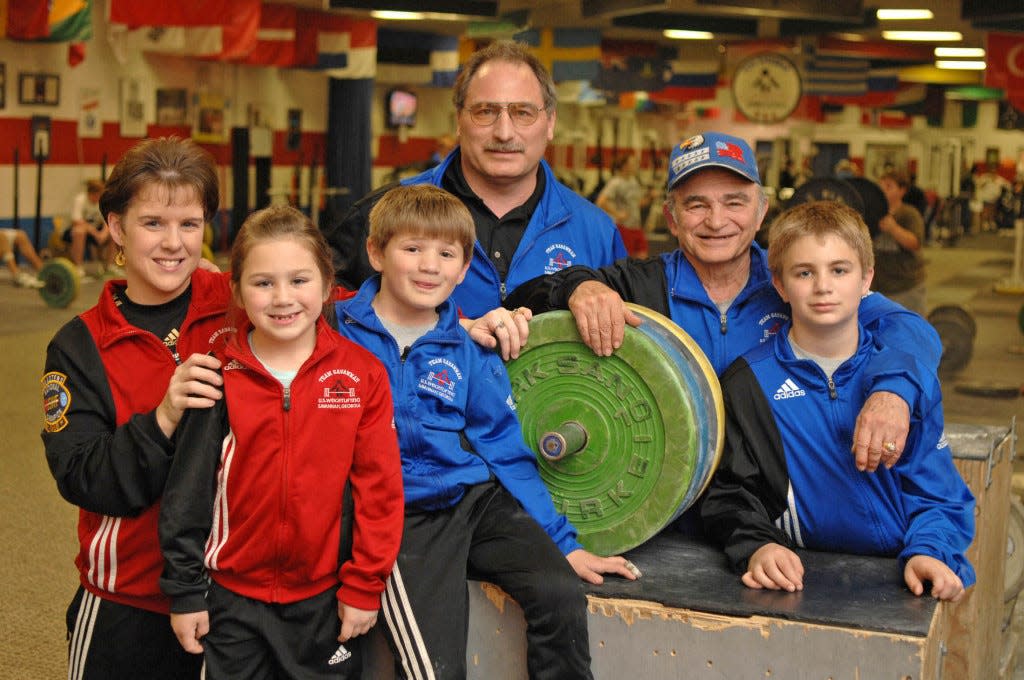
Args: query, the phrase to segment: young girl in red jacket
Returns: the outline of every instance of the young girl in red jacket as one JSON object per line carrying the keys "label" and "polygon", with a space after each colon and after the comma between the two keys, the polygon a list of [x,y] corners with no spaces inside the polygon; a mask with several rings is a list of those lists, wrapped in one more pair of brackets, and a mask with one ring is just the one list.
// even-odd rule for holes
{"label": "young girl in red jacket", "polygon": [[[376,621],[381,595],[399,550],[403,518],[403,490],[388,378],[383,365],[367,351],[338,335],[323,317],[333,276],[330,253],[318,229],[301,213],[290,207],[271,207],[253,214],[241,228],[232,249],[231,286],[234,300],[246,313],[221,357],[224,397],[211,408],[188,410],[178,430],[176,450],[161,506],[160,537],[166,563],[160,586],[171,599],[171,624],[184,650],[205,654],[207,678],[359,678],[361,660],[343,643],[369,630]],[[351,557],[339,559],[342,522],[353,519]],[[346,484],[351,486],[355,518],[343,517],[342,501]]]}

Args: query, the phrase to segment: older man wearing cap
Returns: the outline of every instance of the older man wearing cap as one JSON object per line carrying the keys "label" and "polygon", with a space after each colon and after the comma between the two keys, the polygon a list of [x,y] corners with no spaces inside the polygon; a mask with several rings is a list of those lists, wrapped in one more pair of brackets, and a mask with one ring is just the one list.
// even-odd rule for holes
{"label": "older man wearing cap", "polygon": [[[608,356],[623,343],[624,323],[638,325],[641,320],[625,307],[622,299],[651,308],[671,318],[699,344],[719,374],[740,355],[774,334],[789,319],[789,310],[773,286],[765,252],[753,239],[768,209],[753,151],[744,140],[727,134],[708,132],[688,138],[676,146],[671,153],[664,211],[670,231],[678,240],[678,250],[645,260],[625,259],[599,269],[575,267],[522,284],[506,301],[507,306],[525,305],[537,313],[553,309],[571,309],[584,342],[600,355]],[[851,446],[859,469],[874,470],[881,460],[893,465],[904,446],[909,425],[909,404],[917,391],[913,383],[902,376],[889,374],[874,381],[873,391],[859,417]],[[936,333],[924,319],[874,292],[861,301],[859,315],[862,323],[885,344],[914,346],[936,369],[942,348]]]}

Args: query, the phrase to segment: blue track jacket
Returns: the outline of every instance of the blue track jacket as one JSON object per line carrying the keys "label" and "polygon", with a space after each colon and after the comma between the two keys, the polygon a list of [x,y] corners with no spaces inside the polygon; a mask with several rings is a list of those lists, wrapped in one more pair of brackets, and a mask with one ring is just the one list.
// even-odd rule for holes
{"label": "blue track jacket", "polygon": [[339,333],[373,352],[387,367],[394,403],[394,413],[401,454],[407,512],[440,510],[454,505],[460,501],[467,487],[496,478],[523,506],[565,554],[582,547],[576,539],[576,530],[564,516],[558,513],[538,471],[535,454],[526,446],[515,410],[510,381],[500,356],[475,344],[459,324],[455,306],[450,298],[439,308],[440,318],[436,327],[414,343],[403,357],[393,337],[386,331],[370,304],[380,287],[380,276],[366,280],[354,298],[336,303]]}
{"label": "blue track jacket", "polygon": [[[932,371],[908,353],[879,345],[862,326],[858,352],[838,368],[830,380],[815,362],[794,357],[785,324],[773,339],[739,358],[721,377],[727,417],[725,449],[714,479],[703,499],[702,514],[709,537],[724,546],[735,569],[743,571],[753,551],[767,543],[837,552],[899,556],[900,570],[912,555],[925,554],[945,562],[968,587],[975,582],[975,571],[964,555],[974,535],[974,498],[954,465],[945,436],[940,386]],[[859,472],[847,445],[870,384],[878,374],[895,374],[917,383],[920,397],[911,404],[911,428],[904,451],[894,468],[879,467],[874,473]]]}
{"label": "blue track jacket", "polygon": [[[506,279],[502,282],[488,255],[477,240],[470,267],[464,280],[453,292],[452,298],[465,316],[476,318],[501,305],[507,294],[525,281],[575,265],[599,268],[627,255],[620,233],[606,213],[558,181],[547,163],[542,160],[540,164],[545,176],[545,190],[531,218],[521,241],[513,256]],[[452,152],[441,164],[416,176],[403,180],[404,185],[429,183],[440,187],[448,164],[461,155]]]}

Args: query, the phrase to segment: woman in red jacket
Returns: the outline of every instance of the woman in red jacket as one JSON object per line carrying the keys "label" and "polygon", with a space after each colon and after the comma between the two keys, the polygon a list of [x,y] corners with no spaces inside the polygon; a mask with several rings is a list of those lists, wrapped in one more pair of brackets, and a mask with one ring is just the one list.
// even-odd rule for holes
{"label": "woman in red jacket", "polygon": [[81,584],[68,610],[69,679],[149,678],[162,680],[200,678],[201,660],[181,651],[168,625],[169,600],[161,594],[158,583],[162,562],[157,533],[159,503],[173,455],[172,437],[185,408],[211,406],[221,395],[217,360],[207,354],[219,346],[226,330],[224,317],[230,294],[226,277],[198,270],[206,222],[215,216],[219,203],[219,186],[212,157],[187,139],[150,139],[128,151],[112,170],[99,204],[118,250],[117,263],[125,268],[125,280],[108,280],[95,306],[67,323],[49,343],[42,385],[45,416],[43,436],[48,463],[62,497],[79,507],[77,563]]}

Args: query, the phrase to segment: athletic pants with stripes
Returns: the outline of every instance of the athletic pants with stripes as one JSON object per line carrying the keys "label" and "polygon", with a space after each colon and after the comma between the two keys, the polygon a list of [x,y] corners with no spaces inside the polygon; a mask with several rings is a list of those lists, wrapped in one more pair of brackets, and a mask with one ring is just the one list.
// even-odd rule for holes
{"label": "athletic pants with stripes", "polygon": [[396,659],[396,674],[411,680],[464,680],[467,672],[468,598],[467,577],[493,583],[510,595],[523,608],[527,626],[527,661],[529,677],[534,680],[560,680],[591,679],[585,593],[581,581],[552,540],[505,488],[493,481],[470,488],[458,505],[440,511],[407,513],[400,552],[381,604],[385,630]]}
{"label": "athletic pants with stripes", "polygon": [[69,640],[69,680],[200,680],[203,656],[186,653],[172,632],[168,615],[129,606],[101,598],[80,587],[67,611],[67,624]]}

